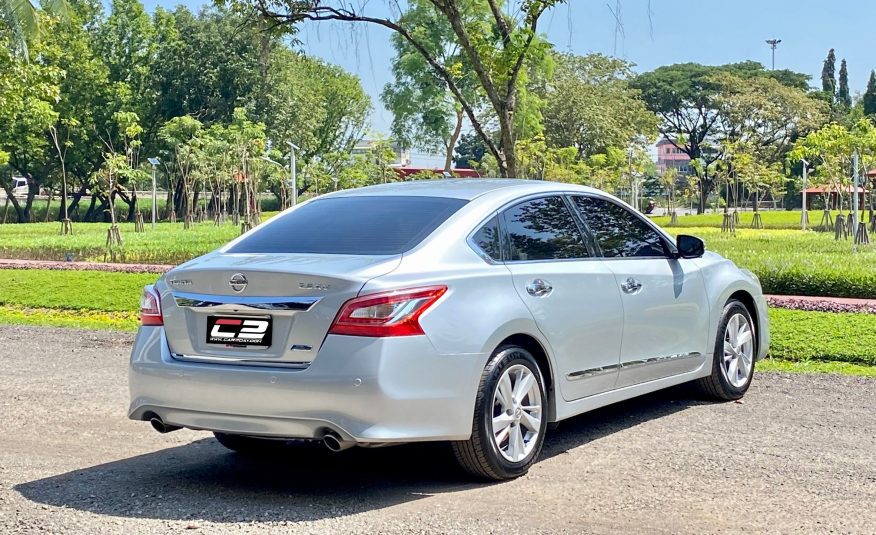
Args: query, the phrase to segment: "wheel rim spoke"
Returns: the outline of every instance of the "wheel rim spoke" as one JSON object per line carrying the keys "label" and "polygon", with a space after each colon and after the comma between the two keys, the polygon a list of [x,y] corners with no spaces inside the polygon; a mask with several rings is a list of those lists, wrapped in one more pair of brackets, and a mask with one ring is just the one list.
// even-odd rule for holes
{"label": "wheel rim spoke", "polygon": [[527,458],[539,442],[542,424],[542,393],[538,379],[533,371],[524,365],[516,364],[505,370],[497,383],[493,396],[493,410],[491,422],[494,444],[501,455],[511,462],[519,462]]}

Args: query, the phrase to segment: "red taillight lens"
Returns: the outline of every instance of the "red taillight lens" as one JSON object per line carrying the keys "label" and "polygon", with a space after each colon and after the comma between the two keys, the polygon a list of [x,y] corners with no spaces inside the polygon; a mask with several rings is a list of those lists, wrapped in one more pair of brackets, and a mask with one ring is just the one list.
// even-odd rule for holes
{"label": "red taillight lens", "polygon": [[352,299],[342,307],[330,329],[328,334],[374,337],[387,337],[420,335],[425,333],[419,323],[419,317],[447,291],[447,286],[433,286],[431,287],[417,288],[370,294]]}
{"label": "red taillight lens", "polygon": [[140,305],[140,317],[141,325],[146,326],[163,326],[163,317],[161,311],[159,294],[151,284],[144,287]]}

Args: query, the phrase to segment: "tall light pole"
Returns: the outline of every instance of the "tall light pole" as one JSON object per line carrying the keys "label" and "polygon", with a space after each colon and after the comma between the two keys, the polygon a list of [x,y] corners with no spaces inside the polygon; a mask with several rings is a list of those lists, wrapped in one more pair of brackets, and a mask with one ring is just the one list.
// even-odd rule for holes
{"label": "tall light pole", "polygon": [[295,151],[301,149],[291,141],[287,141],[287,143],[290,147],[290,161],[289,165],[290,169],[290,176],[292,191],[292,202],[293,206],[297,205],[298,192],[297,183],[297,173],[296,156]]}
{"label": "tall light pole", "polygon": [[160,162],[159,158],[155,157],[150,157],[152,158],[148,158],[148,162],[152,165],[152,195],[151,218],[151,223],[152,229],[155,229],[156,221],[156,206],[157,202],[156,185],[156,169]]}
{"label": "tall light pole", "polygon": [[778,45],[783,40],[774,38],[766,40],[766,43],[770,46],[771,50],[772,57],[771,70],[775,70],[775,51]]}
{"label": "tall light pole", "polygon": [[807,189],[808,187],[807,182],[809,161],[801,159],[803,166],[802,174],[803,178],[802,199],[801,224],[802,230],[806,230],[808,222],[807,205]]}

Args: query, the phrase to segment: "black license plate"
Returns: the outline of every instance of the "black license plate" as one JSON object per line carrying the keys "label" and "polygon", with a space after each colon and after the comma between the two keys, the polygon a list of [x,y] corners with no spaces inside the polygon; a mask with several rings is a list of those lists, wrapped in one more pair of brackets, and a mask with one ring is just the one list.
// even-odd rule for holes
{"label": "black license plate", "polygon": [[272,317],[212,316],[207,316],[207,334],[206,343],[211,344],[219,344],[229,346],[250,346],[267,347],[271,345],[272,337]]}

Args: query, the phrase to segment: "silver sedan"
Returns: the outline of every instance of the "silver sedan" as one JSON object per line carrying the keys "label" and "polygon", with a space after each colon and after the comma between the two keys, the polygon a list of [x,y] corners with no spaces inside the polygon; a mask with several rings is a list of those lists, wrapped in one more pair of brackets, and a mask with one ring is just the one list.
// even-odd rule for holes
{"label": "silver sedan", "polygon": [[180,265],[143,290],[139,330],[130,361],[130,419],[149,421],[162,433],[185,427],[212,431],[222,444],[238,452],[262,452],[290,439],[321,440],[332,450],[425,441],[449,441],[462,467],[481,478],[506,479],[523,475],[539,455],[548,425],[612,403],[685,382],[695,382],[706,395],[723,401],[741,398],[751,384],[755,361],[767,354],[769,343],[767,307],[757,277],[704,247],[702,240],[689,236],[672,237],[618,199],[592,188],[557,183],[511,180],[450,180],[392,184],[334,193],[297,205],[214,252]]}

